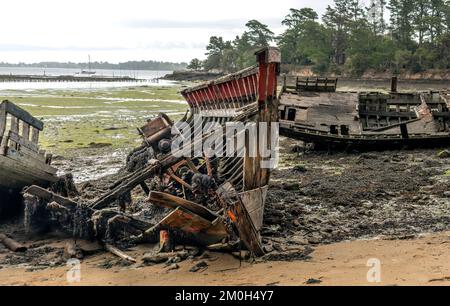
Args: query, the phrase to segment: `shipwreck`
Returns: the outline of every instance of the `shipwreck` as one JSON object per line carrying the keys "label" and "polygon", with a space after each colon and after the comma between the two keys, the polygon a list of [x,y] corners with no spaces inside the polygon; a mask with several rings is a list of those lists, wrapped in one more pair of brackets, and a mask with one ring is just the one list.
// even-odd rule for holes
{"label": "shipwreck", "polygon": [[329,78],[305,79],[296,78],[294,85],[285,78],[280,98],[280,134],[301,140],[321,148],[364,149],[383,149],[409,147],[445,146],[450,145],[450,93],[441,91],[436,91],[409,93],[397,92],[397,78],[393,77],[390,92],[386,93],[378,92],[351,92],[337,91],[338,80]]}
{"label": "shipwreck", "polygon": [[56,177],[57,169],[51,166],[52,156],[44,151],[39,149],[39,135],[42,131],[44,127],[43,123],[18,106],[8,101],[3,101],[0,105],[0,192],[1,196],[0,203],[0,215],[6,211],[20,207],[20,205],[16,205],[18,196],[24,187],[32,185],[38,185],[44,187],[48,187],[59,179]]}
{"label": "shipwreck", "polygon": [[[76,238],[94,239],[102,242],[108,250],[125,259],[133,261],[117,248],[127,243],[160,242],[161,251],[172,252],[177,243],[191,243],[198,246],[216,249],[245,249],[255,256],[261,256],[265,254],[260,235],[263,222],[263,213],[271,171],[270,167],[263,167],[262,164],[272,158],[258,154],[254,156],[249,154],[249,144],[253,139],[245,138],[244,146],[233,155],[224,157],[203,152],[200,157],[194,154],[195,146],[211,140],[220,140],[227,147],[227,137],[239,137],[219,134],[207,133],[201,138],[181,147],[179,151],[193,153],[191,158],[174,152],[172,144],[184,136],[177,131],[176,125],[166,114],[161,114],[156,118],[148,121],[146,125],[138,129],[143,138],[143,144],[131,153],[127,162],[127,173],[111,186],[109,191],[90,201],[53,189],[49,190],[38,186],[30,186],[23,191],[25,207],[25,225],[29,231],[42,230],[43,223],[48,228],[62,230]],[[182,94],[189,105],[189,109],[183,120],[193,133],[207,125],[213,123],[224,129],[228,123],[236,122],[257,124],[264,122],[269,128],[278,121],[277,79],[280,65],[280,54],[278,49],[269,47],[256,53],[258,64],[233,74],[184,90]],[[273,135],[256,136],[257,143],[264,140],[270,147],[274,142]],[[145,200],[137,203],[132,196],[135,191],[145,195]],[[165,211],[161,218],[154,219],[153,208]],[[199,128],[195,123],[195,118],[200,115],[202,121]],[[146,215],[141,212],[146,209],[153,210]]]}

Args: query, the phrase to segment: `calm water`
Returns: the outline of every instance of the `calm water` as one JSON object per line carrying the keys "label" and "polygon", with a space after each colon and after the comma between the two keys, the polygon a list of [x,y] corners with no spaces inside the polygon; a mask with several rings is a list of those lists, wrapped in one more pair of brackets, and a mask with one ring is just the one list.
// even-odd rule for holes
{"label": "calm water", "polygon": [[[172,82],[160,80],[156,83],[155,79],[159,78],[171,73],[171,71],[128,70],[121,70],[95,69],[95,76],[106,76],[111,77],[116,76],[126,76],[146,80],[143,82],[0,82],[0,90],[15,90],[38,89],[72,89],[95,88],[125,87],[142,85],[153,86],[167,86],[173,84]],[[0,75],[7,75],[11,74],[16,75],[45,75],[49,76],[70,75],[74,75],[80,72],[80,69],[54,68],[41,68],[19,67],[0,67]]]}

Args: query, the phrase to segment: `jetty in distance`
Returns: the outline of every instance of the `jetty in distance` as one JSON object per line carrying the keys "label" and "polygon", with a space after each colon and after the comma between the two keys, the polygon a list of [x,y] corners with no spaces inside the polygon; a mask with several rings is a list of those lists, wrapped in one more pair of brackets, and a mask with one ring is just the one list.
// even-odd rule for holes
{"label": "jetty in distance", "polygon": [[127,76],[111,76],[89,75],[61,75],[57,76],[45,75],[18,75],[9,74],[5,75],[0,75],[0,82],[145,82],[149,80],[144,79],[140,79]]}

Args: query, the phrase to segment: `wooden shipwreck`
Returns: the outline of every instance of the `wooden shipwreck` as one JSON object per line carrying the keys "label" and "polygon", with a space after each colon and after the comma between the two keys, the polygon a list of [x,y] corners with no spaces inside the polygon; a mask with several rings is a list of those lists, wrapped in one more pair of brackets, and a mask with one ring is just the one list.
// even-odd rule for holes
{"label": "wooden shipwreck", "polygon": [[307,143],[312,143],[321,148],[383,149],[407,147],[446,146],[450,145],[450,93],[436,91],[409,93],[397,92],[397,80],[394,76],[390,93],[372,92],[351,92],[337,91],[337,79],[296,79],[293,85],[285,80],[280,97],[280,134],[302,140]]}
{"label": "wooden shipwreck", "polygon": [[39,149],[38,143],[39,139],[39,134],[43,129],[44,126],[42,122],[14,104],[8,101],[3,101],[0,105],[0,193],[2,198],[0,200],[0,210],[5,209],[7,205],[14,204],[9,202],[14,200],[25,186],[36,185],[47,187],[53,182],[57,180],[56,174],[57,170],[51,166],[52,156]]}
{"label": "wooden shipwreck", "polygon": [[[262,165],[273,157],[249,154],[249,144],[252,140],[247,134],[243,147],[238,149],[233,156],[208,155],[205,151],[195,152],[196,146],[204,144],[207,140],[227,145],[227,136],[234,140],[238,135],[215,134],[211,131],[174,151],[172,144],[180,140],[185,140],[172,120],[162,113],[158,118],[151,120],[144,126],[138,129],[143,138],[143,145],[129,156],[130,173],[112,186],[109,192],[88,203],[69,199],[35,186],[25,189],[25,207],[44,207],[49,214],[64,215],[64,225],[79,236],[92,236],[106,243],[111,243],[112,226],[126,228],[136,237],[135,241],[147,241],[148,237],[160,237],[161,249],[170,251],[171,247],[164,244],[174,241],[169,236],[182,237],[199,245],[207,247],[216,244],[238,245],[247,249],[257,257],[264,254],[259,233],[263,224],[263,215],[271,168]],[[280,63],[280,51],[275,48],[266,48],[256,53],[258,65],[201,85],[186,89],[182,93],[189,106],[189,111],[182,120],[194,135],[209,124],[214,123],[225,131],[227,124],[233,122],[258,124],[264,121],[269,129],[278,119],[277,79]],[[170,213],[155,224],[144,218],[138,218],[128,213],[128,208],[133,206],[131,192],[138,187],[147,195],[146,205],[169,209]],[[265,137],[269,150],[274,142],[270,133],[261,136],[259,132],[254,136],[258,143]],[[84,215],[84,221],[76,220],[74,216]],[[141,161],[144,155],[145,165],[141,166],[135,159]],[[90,228],[84,231],[79,228],[83,224]],[[196,118],[201,118],[200,124],[196,123]]]}

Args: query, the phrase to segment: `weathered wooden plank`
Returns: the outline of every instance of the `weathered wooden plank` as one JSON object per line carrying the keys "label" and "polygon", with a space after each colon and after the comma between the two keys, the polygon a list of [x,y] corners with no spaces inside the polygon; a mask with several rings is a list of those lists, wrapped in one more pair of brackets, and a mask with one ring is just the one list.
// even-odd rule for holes
{"label": "weathered wooden plank", "polygon": [[41,187],[33,185],[29,187],[24,190],[24,194],[29,194],[35,196],[44,200],[48,202],[48,203],[55,202],[58,204],[63,206],[71,210],[75,209],[78,205],[77,203],[67,198],[60,196]]}
{"label": "weathered wooden plank", "polygon": [[228,236],[225,226],[222,222],[211,222],[199,216],[194,213],[179,207],[160,222],[153,230],[157,228],[175,229],[180,230],[188,235],[190,239],[194,240],[203,246],[207,246],[221,242],[224,239]]}
{"label": "weathered wooden plank", "polygon": [[254,224],[257,231],[260,231],[263,225],[264,209],[266,199],[268,190],[268,186],[241,193],[240,194],[241,199],[249,214]]}
{"label": "weathered wooden plank", "polygon": [[57,171],[57,169],[50,166],[40,159],[37,159],[35,154],[28,154],[25,150],[23,151],[17,151],[16,149],[9,147],[7,151],[5,156],[14,160],[30,168],[31,169],[39,170],[48,174],[52,175],[56,175]]}
{"label": "weathered wooden plank", "polygon": [[[2,102],[5,108],[6,113],[7,113],[19,119],[36,128],[41,131],[43,130],[44,126],[43,122],[37,119],[30,114],[28,112],[17,106],[11,102],[6,100]],[[18,132],[18,128],[17,131],[15,132]]]}
{"label": "weathered wooden plank", "polygon": [[6,116],[5,105],[4,104],[0,104],[0,141],[4,134],[6,127],[6,120],[7,120]]}
{"label": "weathered wooden plank", "polygon": [[249,251],[251,251],[254,255],[259,257],[264,255],[260,236],[248,212],[239,195],[230,183],[226,183],[218,189],[217,193],[220,198],[225,204],[228,215],[236,227],[240,238]]}
{"label": "weathered wooden plank", "polygon": [[36,145],[38,145],[39,141],[39,134],[40,134],[39,130],[33,127],[30,129],[32,129],[31,138],[31,142]]}
{"label": "weathered wooden plank", "polygon": [[11,130],[6,133],[6,134],[10,139],[18,144],[23,147],[25,147],[34,152],[37,153],[39,152],[39,148],[36,144],[32,142],[27,139],[25,139],[17,133]]}
{"label": "weathered wooden plank", "polygon": [[136,263],[137,261],[137,260],[126,254],[122,251],[115,247],[109,244],[106,244],[105,246],[106,250],[110,252],[114,255],[117,256],[122,259],[128,261],[132,263]]}
{"label": "weathered wooden plank", "polygon": [[30,137],[30,125],[27,123],[23,121],[22,122],[22,133],[21,137],[22,136],[24,140],[29,141]]}
{"label": "weathered wooden plank", "polygon": [[19,132],[19,121],[17,117],[11,116],[10,119],[10,130],[16,134],[20,133]]}
{"label": "weathered wooden plank", "polygon": [[160,206],[168,208],[177,209],[175,208],[181,207],[194,213],[211,222],[217,219],[218,216],[206,208],[198,204],[166,193],[152,191],[150,194],[148,200],[151,203]]}

